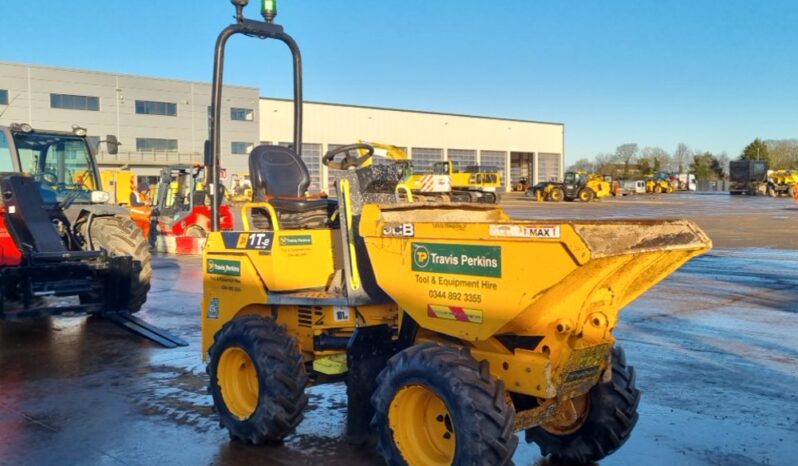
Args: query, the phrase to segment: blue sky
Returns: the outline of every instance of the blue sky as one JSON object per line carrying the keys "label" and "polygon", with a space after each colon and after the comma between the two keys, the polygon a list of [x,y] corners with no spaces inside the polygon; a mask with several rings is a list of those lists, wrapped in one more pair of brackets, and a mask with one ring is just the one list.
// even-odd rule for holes
{"label": "blue sky", "polygon": [[[752,138],[798,138],[798,2],[767,0],[620,1],[452,0],[280,0],[278,20],[299,42],[304,54],[306,99],[313,100],[565,122],[567,162],[614,150],[617,145],[630,142],[673,150],[680,141],[694,148],[737,155]],[[209,81],[212,69],[212,48],[219,30],[232,20],[233,9],[228,0],[106,0],[28,0],[3,3],[3,39],[0,43],[0,60]],[[241,38],[232,40],[226,76],[229,83],[257,85],[265,96],[290,96],[290,63],[288,53],[280,43],[269,45]],[[258,1],[251,1],[247,15],[257,16]]]}

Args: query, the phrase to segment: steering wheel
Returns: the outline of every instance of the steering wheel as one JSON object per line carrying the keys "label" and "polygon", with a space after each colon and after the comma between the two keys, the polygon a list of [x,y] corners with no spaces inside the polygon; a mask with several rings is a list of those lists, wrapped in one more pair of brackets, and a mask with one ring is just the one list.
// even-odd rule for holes
{"label": "steering wheel", "polygon": [[[328,151],[322,159],[322,164],[332,169],[346,170],[363,166],[374,154],[374,147],[369,144],[361,143],[344,146]],[[361,149],[368,151],[363,155],[353,155],[352,153],[357,151]],[[334,160],[337,154],[345,154],[342,160],[338,161]]]}
{"label": "steering wheel", "polygon": [[54,186],[59,183],[58,175],[52,172],[46,171],[42,171],[35,174],[34,177],[36,179]]}

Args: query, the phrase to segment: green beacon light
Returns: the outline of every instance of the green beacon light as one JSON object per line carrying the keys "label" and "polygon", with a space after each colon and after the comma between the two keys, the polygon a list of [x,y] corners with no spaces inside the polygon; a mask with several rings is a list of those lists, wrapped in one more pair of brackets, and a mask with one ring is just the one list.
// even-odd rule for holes
{"label": "green beacon light", "polygon": [[262,0],[262,7],[261,12],[263,16],[268,23],[272,23],[277,14],[277,0]]}

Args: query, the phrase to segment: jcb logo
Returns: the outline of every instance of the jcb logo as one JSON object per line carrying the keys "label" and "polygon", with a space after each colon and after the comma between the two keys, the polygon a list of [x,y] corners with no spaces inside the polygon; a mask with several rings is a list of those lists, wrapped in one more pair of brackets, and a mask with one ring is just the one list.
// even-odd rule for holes
{"label": "jcb logo", "polygon": [[430,257],[428,249],[424,246],[415,246],[413,256],[413,260],[416,266],[417,267],[422,269],[427,267],[429,263]]}
{"label": "jcb logo", "polygon": [[409,223],[404,224],[388,224],[384,225],[383,230],[383,236],[408,237],[414,237],[414,225]]}

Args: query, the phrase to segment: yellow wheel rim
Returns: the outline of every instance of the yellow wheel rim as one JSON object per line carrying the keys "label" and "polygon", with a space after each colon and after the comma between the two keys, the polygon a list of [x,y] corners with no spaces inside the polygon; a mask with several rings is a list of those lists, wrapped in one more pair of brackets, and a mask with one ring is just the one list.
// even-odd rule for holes
{"label": "yellow wheel rim", "polygon": [[389,425],[393,435],[393,439],[399,451],[409,466],[424,466],[451,465],[454,461],[456,441],[456,434],[449,411],[441,398],[429,388],[419,385],[408,385],[398,391],[391,402],[388,414]]}
{"label": "yellow wheel rim", "polygon": [[575,398],[561,402],[558,406],[553,416],[541,424],[541,427],[548,432],[560,436],[571,434],[579,430],[584,424],[587,418],[590,406],[590,400],[587,394]]}
{"label": "yellow wheel rim", "polygon": [[259,384],[255,367],[253,362],[245,350],[239,347],[233,347],[225,349],[220,358],[217,370],[217,380],[225,405],[230,412],[241,420],[246,420],[254,413],[257,407],[259,395]]}

